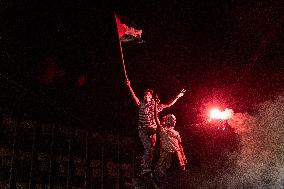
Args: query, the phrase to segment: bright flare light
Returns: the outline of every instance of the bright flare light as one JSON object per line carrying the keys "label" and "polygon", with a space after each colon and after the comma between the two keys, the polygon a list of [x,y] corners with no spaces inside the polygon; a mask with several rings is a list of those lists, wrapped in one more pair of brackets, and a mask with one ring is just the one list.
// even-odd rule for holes
{"label": "bright flare light", "polygon": [[218,109],[212,109],[209,114],[211,120],[212,119],[220,119],[225,120],[231,118],[231,117],[233,113],[233,111],[226,108],[225,111],[222,112]]}

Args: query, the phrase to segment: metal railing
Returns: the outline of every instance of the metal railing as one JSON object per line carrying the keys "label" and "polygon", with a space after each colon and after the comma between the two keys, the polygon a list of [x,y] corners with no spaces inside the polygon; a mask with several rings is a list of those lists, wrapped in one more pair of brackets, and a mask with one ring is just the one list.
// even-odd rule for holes
{"label": "metal railing", "polygon": [[75,128],[72,127],[67,129],[61,125],[40,123],[26,120],[18,121],[10,117],[3,117],[0,124],[0,183],[0,188],[4,188],[15,189],[13,188],[30,189],[40,188],[49,189],[70,188],[74,189],[85,188],[99,188],[103,189],[108,188],[124,188],[131,185],[131,179],[135,174],[136,159],[137,153],[134,138],[120,136],[120,133],[111,134]]}

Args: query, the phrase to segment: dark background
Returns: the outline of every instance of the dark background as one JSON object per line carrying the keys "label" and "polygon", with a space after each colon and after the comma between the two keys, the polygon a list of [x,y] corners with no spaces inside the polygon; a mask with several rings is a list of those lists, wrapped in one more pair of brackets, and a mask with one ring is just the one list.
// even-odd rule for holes
{"label": "dark background", "polygon": [[143,30],[142,38],[146,42],[123,44],[123,51],[127,72],[136,93],[142,99],[143,90],[151,86],[158,92],[162,102],[170,101],[183,87],[187,89],[187,94],[165,113],[171,112],[177,115],[178,127],[182,128],[189,124],[201,121],[202,115],[207,108],[214,105],[231,108],[236,112],[254,112],[255,105],[275,97],[283,90],[283,31],[284,21],[283,10],[284,6],[282,1],[211,1],[207,0],[177,1],[94,1],[90,3],[80,1],[30,2],[12,0],[0,2],[0,36],[1,112],[47,121],[60,121],[85,127],[101,129],[136,129],[136,107],[125,84],[114,17],[114,11],[131,25]]}

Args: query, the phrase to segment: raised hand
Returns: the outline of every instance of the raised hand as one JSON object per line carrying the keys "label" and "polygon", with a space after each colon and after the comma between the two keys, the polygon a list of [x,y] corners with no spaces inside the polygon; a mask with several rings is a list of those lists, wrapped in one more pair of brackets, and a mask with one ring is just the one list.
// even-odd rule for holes
{"label": "raised hand", "polygon": [[187,91],[184,89],[183,88],[179,94],[178,93],[178,98],[182,97],[183,95],[184,97],[184,93]]}

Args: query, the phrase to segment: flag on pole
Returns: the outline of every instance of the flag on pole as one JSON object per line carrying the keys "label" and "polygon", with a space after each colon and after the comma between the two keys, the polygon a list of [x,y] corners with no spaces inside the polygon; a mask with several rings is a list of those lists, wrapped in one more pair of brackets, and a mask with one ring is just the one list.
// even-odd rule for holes
{"label": "flag on pole", "polygon": [[122,44],[120,43],[125,42],[134,41],[138,39],[138,40],[141,39],[142,31],[143,30],[138,30],[132,27],[130,27],[123,23],[121,21],[114,12],[114,15],[116,23],[119,40],[120,51],[123,68],[125,76],[125,79],[128,80],[128,78],[125,65],[124,62],[122,46]]}
{"label": "flag on pole", "polygon": [[123,42],[127,42],[132,41],[136,39],[140,39],[142,34],[142,30],[135,29],[135,28],[127,26],[126,24],[122,23],[120,19],[115,15],[115,17],[117,28],[118,33],[120,41]]}

